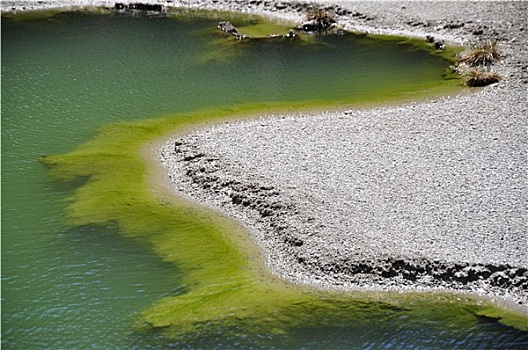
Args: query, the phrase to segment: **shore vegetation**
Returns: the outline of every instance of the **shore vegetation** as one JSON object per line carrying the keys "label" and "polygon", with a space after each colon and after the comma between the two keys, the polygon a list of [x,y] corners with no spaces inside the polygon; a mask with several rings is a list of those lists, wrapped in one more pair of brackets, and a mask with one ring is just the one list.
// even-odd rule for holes
{"label": "shore vegetation", "polygon": [[489,67],[495,63],[500,61],[501,55],[499,46],[496,40],[487,39],[471,45],[470,48],[462,53],[460,58],[459,63],[472,67]]}
{"label": "shore vegetation", "polygon": [[463,71],[463,77],[466,85],[470,87],[481,87],[485,86],[499,82],[503,78],[499,74],[486,68],[469,68]]}
{"label": "shore vegetation", "polygon": [[503,78],[493,70],[493,65],[500,62],[501,56],[500,48],[496,40],[486,39],[472,44],[469,48],[460,54],[460,58],[452,68],[456,72],[462,75],[465,84],[470,87],[482,87],[499,82]]}
{"label": "shore vegetation", "polygon": [[319,33],[323,32],[332,27],[337,21],[334,15],[319,7],[316,7],[309,10],[306,16],[306,20],[310,23],[303,26],[315,29]]}

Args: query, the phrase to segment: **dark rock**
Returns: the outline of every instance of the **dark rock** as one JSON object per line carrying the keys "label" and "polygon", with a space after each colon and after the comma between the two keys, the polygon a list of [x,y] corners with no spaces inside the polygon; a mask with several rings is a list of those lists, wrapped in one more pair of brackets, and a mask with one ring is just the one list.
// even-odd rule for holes
{"label": "dark rock", "polygon": [[295,247],[299,247],[303,245],[304,243],[302,240],[296,237],[286,236],[288,237],[285,237],[284,241],[291,246]]}
{"label": "dark rock", "polygon": [[430,26],[429,22],[420,21],[416,21],[410,20],[412,21],[406,21],[405,23],[413,27],[423,26],[424,27],[428,27]]}
{"label": "dark rock", "polygon": [[318,30],[318,25],[317,21],[313,20],[305,22],[302,25],[302,29],[307,32],[314,32]]}
{"label": "dark rock", "polygon": [[435,49],[438,50],[445,50],[445,44],[443,40],[441,41],[436,41],[435,44]]}
{"label": "dark rock", "polygon": [[293,29],[290,29],[289,33],[286,35],[283,36],[287,38],[293,39],[297,37],[297,35],[294,31]]}
{"label": "dark rock", "polygon": [[126,12],[135,12],[139,11],[144,12],[155,12],[157,13],[164,12],[165,9],[163,5],[159,4],[137,3],[132,3],[128,4],[122,3],[115,3],[114,5],[114,9],[121,12],[123,11]]}
{"label": "dark rock", "polygon": [[344,16],[351,15],[353,12],[350,10],[342,8],[341,9],[340,7],[335,9],[335,14],[339,16]]}
{"label": "dark rock", "polygon": [[163,5],[158,4],[138,3],[132,3],[128,5],[128,8],[131,9],[142,11],[147,11],[160,12],[164,10],[164,9]]}
{"label": "dark rock", "polygon": [[412,281],[416,281],[417,277],[417,275],[415,271],[403,271],[403,273],[402,274],[404,279],[410,280]]}
{"label": "dark rock", "polygon": [[189,154],[184,157],[184,161],[189,161],[193,160],[197,158],[203,157],[205,155],[202,153],[193,153]]}
{"label": "dark rock", "polygon": [[233,195],[232,198],[232,203],[237,205],[242,203],[243,202],[243,198],[239,195]]}
{"label": "dark rock", "polygon": [[363,19],[367,17],[368,16],[364,14],[359,12],[353,12],[352,15],[354,17],[358,17],[359,19]]}
{"label": "dark rock", "polygon": [[442,27],[445,29],[457,29],[462,27],[466,24],[458,22],[457,22],[451,22],[446,24]]}
{"label": "dark rock", "polygon": [[491,276],[491,281],[492,285],[498,286],[501,287],[505,287],[510,283],[510,279],[505,273],[501,271],[496,273]]}

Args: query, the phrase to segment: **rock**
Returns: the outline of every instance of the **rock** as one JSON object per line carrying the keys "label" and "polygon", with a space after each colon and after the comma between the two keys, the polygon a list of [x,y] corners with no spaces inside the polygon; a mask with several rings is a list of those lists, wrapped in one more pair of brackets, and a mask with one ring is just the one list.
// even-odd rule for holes
{"label": "rock", "polygon": [[297,36],[293,29],[290,29],[289,33],[286,35],[284,37],[292,39],[296,38]]}
{"label": "rock", "polygon": [[143,11],[147,11],[160,12],[164,10],[164,6],[159,4],[138,3],[137,3],[132,3],[127,7],[130,9],[138,10]]}
{"label": "rock", "polygon": [[115,3],[114,5],[114,9],[117,10],[122,11],[133,10],[142,11],[159,12],[163,12],[164,10],[164,6],[160,4],[137,3],[132,3],[128,4],[122,3]]}
{"label": "rock", "polygon": [[457,22],[451,21],[450,22],[444,25],[443,28],[446,29],[457,29],[463,27],[464,27],[465,23],[461,22]]}
{"label": "rock", "polygon": [[302,25],[302,29],[307,32],[314,32],[318,30],[318,26],[317,21],[313,20],[305,22]]}
{"label": "rock", "polygon": [[238,30],[231,22],[227,21],[222,21],[218,23],[218,29],[233,36],[238,40],[241,40],[247,38],[247,36],[239,33]]}
{"label": "rock", "polygon": [[275,9],[279,10],[283,10],[287,8],[288,6],[288,4],[279,2],[275,4]]}
{"label": "rock", "polygon": [[222,31],[233,35],[238,34],[238,31],[236,27],[228,21],[221,21],[223,22],[219,22],[217,27]]}
{"label": "rock", "polygon": [[445,50],[445,44],[443,40],[441,41],[436,41],[435,44],[435,49],[438,50]]}

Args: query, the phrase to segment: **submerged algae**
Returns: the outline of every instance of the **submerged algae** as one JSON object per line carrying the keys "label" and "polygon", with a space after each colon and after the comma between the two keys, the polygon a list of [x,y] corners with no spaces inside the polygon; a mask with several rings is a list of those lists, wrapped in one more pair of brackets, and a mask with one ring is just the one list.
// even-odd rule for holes
{"label": "submerged algae", "polygon": [[124,122],[108,125],[100,129],[97,137],[69,154],[43,157],[42,161],[52,167],[51,174],[58,179],[69,181],[82,176],[87,179],[70,200],[68,211],[70,224],[74,226],[116,224],[124,235],[143,238],[164,260],[176,264],[183,274],[186,290],[184,294],[164,298],[142,313],[138,325],[140,329],[158,329],[169,338],[177,338],[207,328],[242,326],[247,334],[276,333],[288,332],[300,327],[333,326],[370,322],[374,324],[381,319],[404,317],[433,320],[453,326],[477,322],[477,315],[487,315],[507,324],[527,330],[525,317],[468,298],[442,294],[386,293],[347,293],[326,292],[302,288],[271,278],[265,269],[254,244],[237,224],[221,216],[170,195],[161,187],[155,188],[150,161],[141,155],[151,142],[167,135],[167,130],[176,133],[204,121],[248,116],[263,111],[263,106],[245,107],[205,111],[134,122]]}

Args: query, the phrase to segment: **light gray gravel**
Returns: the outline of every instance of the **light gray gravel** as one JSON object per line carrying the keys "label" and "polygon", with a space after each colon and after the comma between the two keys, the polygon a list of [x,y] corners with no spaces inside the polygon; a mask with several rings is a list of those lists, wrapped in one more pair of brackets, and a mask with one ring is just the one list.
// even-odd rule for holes
{"label": "light gray gravel", "polygon": [[[272,116],[255,120],[231,122],[206,128],[167,143],[161,156],[176,189],[181,193],[243,221],[263,248],[267,264],[277,275],[302,283],[315,284],[323,287],[414,288],[452,288],[496,295],[511,293],[518,303],[526,299],[528,255],[526,247],[526,108],[521,94],[508,98],[509,104],[497,109],[496,100],[488,96],[509,94],[496,87],[477,94],[399,106],[301,116]],[[479,105],[468,113],[463,106],[480,99]]]}
{"label": "light gray gravel", "polygon": [[525,163],[526,128],[524,114],[517,118],[513,116],[517,111],[509,104],[490,120],[489,115],[496,107],[492,101],[485,100],[469,115],[460,111],[445,115],[444,108],[448,105],[463,103],[479,96],[458,97],[455,102],[444,101],[389,108],[383,108],[291,118],[269,118],[245,122],[233,122],[196,132],[184,138],[204,154],[220,158],[235,180],[242,174],[258,175],[263,184],[272,185],[293,198],[302,198],[304,214],[310,213],[324,229],[316,230],[309,225],[310,234],[332,246],[331,251],[342,249],[348,251],[359,245],[363,256],[378,255],[379,251],[398,255],[415,255],[457,262],[462,261],[515,265],[528,259],[528,252],[524,244],[526,192]]}
{"label": "light gray gravel", "polygon": [[[526,4],[502,3],[411,3],[348,3],[339,6],[367,13],[375,27],[369,31],[424,34],[428,31],[452,41],[466,42],[477,38],[481,29],[499,40],[506,54],[499,68],[505,79],[500,84],[457,96],[395,106],[297,116],[267,116],[247,121],[236,121],[208,127],[167,143],[161,157],[168,169],[175,188],[181,193],[244,222],[251,234],[262,247],[267,265],[276,274],[294,281],[328,288],[409,289],[427,290],[445,288],[504,298],[519,304],[526,304],[528,281],[526,150],[527,84],[526,40],[516,36],[524,31]],[[368,30],[364,25],[357,26],[343,18],[350,27]],[[462,23],[460,13],[470,13]],[[495,20],[501,12],[500,23]]]}
{"label": "light gray gravel", "polygon": [[[262,248],[265,261],[273,273],[299,283],[311,284],[326,288],[420,290],[450,289],[495,297],[526,306],[528,297],[527,176],[527,89],[528,83],[527,24],[528,2],[408,1],[316,1],[339,14],[339,22],[345,29],[422,37],[432,35],[439,40],[464,44],[482,37],[497,39],[505,55],[496,70],[504,77],[500,83],[468,94],[402,105],[360,110],[337,111],[303,116],[271,116],[210,126],[180,138],[168,140],[159,155],[176,192],[242,221]],[[265,14],[296,21],[303,19],[307,6],[272,1],[200,0],[147,1],[172,6],[226,9]],[[113,6],[116,1],[22,1],[1,1],[1,11],[20,11],[30,9],[71,6]]]}

